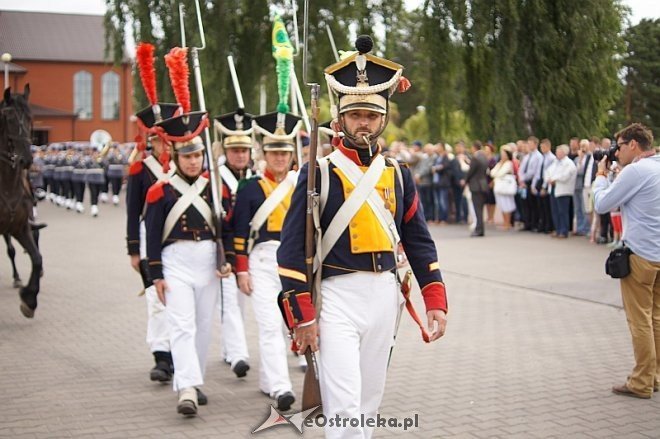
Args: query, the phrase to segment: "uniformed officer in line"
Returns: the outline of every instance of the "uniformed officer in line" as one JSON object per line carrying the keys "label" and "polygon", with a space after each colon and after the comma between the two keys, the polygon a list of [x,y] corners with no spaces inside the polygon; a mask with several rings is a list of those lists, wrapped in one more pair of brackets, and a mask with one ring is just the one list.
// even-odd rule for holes
{"label": "uniformed officer in line", "polygon": [[[166,313],[170,327],[170,344],[174,366],[174,389],[179,395],[177,411],[184,415],[196,415],[199,405],[205,405],[208,398],[198,389],[203,385],[207,354],[211,336],[212,322],[220,287],[220,273],[216,271],[216,248],[214,224],[212,220],[212,198],[209,180],[203,175],[204,147],[200,134],[207,122],[207,112],[193,112],[165,120],[156,125],[164,131],[160,134],[172,144],[173,160],[176,166],[176,173],[166,181],[157,182],[148,190],[145,223],[147,234],[147,252],[150,272],[160,300],[166,307]],[[231,245],[223,228],[223,243],[227,246]],[[231,267],[224,266],[223,275],[230,273]]]}
{"label": "uniformed officer in line", "polygon": [[74,152],[71,144],[63,144],[55,166],[55,177],[59,183],[59,192],[56,201],[58,206],[72,209],[74,206],[73,194],[71,182],[71,178],[73,170],[73,163],[72,159]]}
{"label": "uniformed officer in line", "polygon": [[32,144],[31,148],[32,158],[32,163],[29,169],[29,179],[35,199],[35,201],[44,199],[46,195],[45,188],[45,181],[44,172],[46,163],[45,158],[45,154],[42,148]]}
{"label": "uniformed officer in line", "polygon": [[[229,206],[226,217],[230,225],[239,184],[242,180],[251,178],[253,174],[250,165],[253,142],[252,133],[252,122],[253,116],[240,109],[234,112],[218,116],[214,119],[214,128],[223,138],[221,144],[224,151],[224,161],[218,167],[223,187],[222,191],[223,203]],[[240,378],[245,376],[250,368],[248,361],[249,357],[244,325],[243,305],[245,296],[239,291],[236,281],[236,277],[234,273],[222,280],[221,296],[218,301],[218,309],[221,321],[222,354],[225,362],[229,363],[233,372]],[[228,258],[236,258],[233,250],[227,250]],[[233,234],[230,226],[228,232]]]}
{"label": "uniformed officer in line", "polygon": [[121,188],[127,162],[127,157],[124,156],[119,149],[116,144],[111,147],[110,153],[109,151],[106,162],[107,166],[106,176],[112,191],[112,203],[116,206],[120,203],[119,195]]}
{"label": "uniformed officer in line", "polygon": [[[361,36],[355,44],[358,52],[324,70],[330,90],[333,116],[336,120],[334,132],[344,132],[344,138],[331,155],[319,160],[316,187],[320,194],[323,241],[318,256],[322,262],[321,309],[317,316],[309,292],[306,277],[304,243],[308,165],[303,167],[282,232],[282,242],[277,255],[283,290],[290,296],[287,305],[288,324],[295,328],[295,340],[302,353],[308,348],[319,352],[318,364],[321,395],[325,417],[375,418],[383,395],[389,354],[395,331],[397,316],[402,300],[395,275],[399,241],[403,245],[421,289],[426,306],[430,340],[439,339],[445,332],[447,303],[434,243],[428,231],[413,179],[409,170],[394,161],[385,161],[376,141],[387,125],[388,99],[395,90],[404,91],[410,84],[402,75],[402,65],[369,54],[373,44],[369,37]],[[371,437],[373,429],[358,427],[334,428],[326,426],[326,437]],[[354,206],[341,213],[337,213],[343,206]]]}
{"label": "uniformed officer in line", "polygon": [[[151,154],[146,156],[146,151],[140,151],[136,160],[129,168],[126,193],[127,231],[127,248],[132,268],[142,275],[147,309],[147,330],[146,341],[154,358],[155,365],[150,371],[150,380],[162,382],[170,381],[173,373],[173,364],[170,348],[170,337],[169,326],[163,304],[159,301],[148,271],[146,248],[146,234],[143,215],[145,210],[147,193],[150,187],[157,182],[166,180],[174,174],[176,167],[169,159],[169,154],[163,154],[171,148],[167,141],[156,135],[153,129],[157,119],[169,119],[181,110],[177,104],[161,103],[158,105],[159,117],[154,113],[154,109],[151,105],[136,114],[141,135],[145,136],[151,148]],[[135,147],[143,150],[142,144]],[[168,163],[161,163],[161,159]]]}
{"label": "uniformed officer in line", "polygon": [[76,153],[73,158],[73,169],[71,181],[75,202],[75,210],[79,213],[84,213],[84,207],[83,202],[86,185],[85,183],[87,171],[86,161],[87,155],[82,145],[76,145]]}
{"label": "uniformed officer in line", "polygon": [[90,195],[90,214],[94,217],[98,216],[99,211],[98,207],[99,195],[105,183],[105,171],[100,156],[100,152],[98,149],[91,147],[89,153],[86,158],[85,163],[86,170],[85,181],[89,189]]}
{"label": "uniformed officer in line", "polygon": [[292,161],[296,134],[300,127],[300,118],[289,114],[271,113],[255,118],[255,128],[264,135],[262,143],[266,167],[263,176],[250,179],[238,192],[233,216],[234,232],[234,248],[236,252],[236,267],[238,286],[243,293],[250,295],[259,332],[260,365],[259,384],[261,391],[276,399],[279,410],[288,410],[295,400],[289,375],[287,360],[288,344],[284,334],[283,323],[276,299],[281,287],[277,273],[276,252],[280,242],[280,233],[285,216],[290,206],[291,195],[295,184],[296,172],[289,172]]}
{"label": "uniformed officer in line", "polygon": [[46,192],[46,197],[49,201],[53,201],[55,196],[53,192],[54,188],[53,183],[53,177],[55,166],[55,162],[56,152],[53,144],[47,146],[44,158],[43,174],[44,182],[44,188]]}

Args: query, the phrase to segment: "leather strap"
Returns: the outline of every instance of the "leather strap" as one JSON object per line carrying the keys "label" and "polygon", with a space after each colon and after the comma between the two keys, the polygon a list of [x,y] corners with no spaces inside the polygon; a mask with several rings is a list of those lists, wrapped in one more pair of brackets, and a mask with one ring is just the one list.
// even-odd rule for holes
{"label": "leather strap", "polygon": [[277,186],[260,206],[253,217],[250,226],[250,233],[247,245],[247,250],[248,254],[251,252],[254,242],[258,235],[258,232],[269,217],[277,207],[285,198],[291,189],[295,186],[297,178],[297,172],[293,171],[289,171],[285,179],[281,182]]}
{"label": "leather strap", "polygon": [[181,193],[181,197],[176,202],[166,218],[163,230],[162,241],[164,242],[172,231],[174,227],[179,219],[192,204],[195,207],[209,225],[215,234],[215,226],[212,220],[212,212],[210,206],[199,196],[205,189],[209,181],[204,177],[199,177],[192,186],[190,185],[177,175],[174,175],[170,181],[175,190]]}

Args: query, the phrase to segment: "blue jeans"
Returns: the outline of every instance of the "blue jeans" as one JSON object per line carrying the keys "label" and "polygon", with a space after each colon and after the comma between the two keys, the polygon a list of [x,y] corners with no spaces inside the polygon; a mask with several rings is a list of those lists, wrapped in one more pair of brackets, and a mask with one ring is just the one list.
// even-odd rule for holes
{"label": "blue jeans", "polygon": [[463,188],[460,186],[453,186],[452,190],[453,190],[454,201],[456,212],[456,222],[459,223],[463,222],[467,222],[468,208],[466,199],[463,195]]}
{"label": "blue jeans", "polygon": [[[556,216],[557,218],[556,226],[557,236],[568,236],[570,219],[569,216],[569,211],[571,196],[567,194],[566,196],[552,197],[555,201],[556,208],[557,212]],[[553,217],[554,215],[554,208],[553,210]]]}
{"label": "blue jeans", "polygon": [[584,201],[583,194],[583,189],[575,189],[573,197],[574,209],[576,220],[576,232],[579,234],[588,235],[590,232],[590,225],[588,216],[585,211]]}
{"label": "blue jeans", "polygon": [[449,187],[436,187],[434,193],[435,191],[435,201],[437,210],[437,214],[436,219],[446,222],[448,220],[449,210]]}
{"label": "blue jeans", "polygon": [[433,219],[434,208],[433,191],[432,187],[429,185],[418,185],[418,191],[425,218],[428,221]]}

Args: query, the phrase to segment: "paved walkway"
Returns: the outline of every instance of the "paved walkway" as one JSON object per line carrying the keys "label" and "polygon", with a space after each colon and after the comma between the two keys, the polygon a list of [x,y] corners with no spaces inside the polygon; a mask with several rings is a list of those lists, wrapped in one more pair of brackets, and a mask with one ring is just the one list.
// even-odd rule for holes
{"label": "paved walkway", "polygon": [[[648,402],[610,394],[611,385],[622,382],[632,365],[632,351],[616,283],[602,273],[607,251],[577,238],[559,242],[542,235],[488,230],[485,239],[470,239],[464,227],[433,226],[449,292],[450,315],[447,335],[439,342],[425,346],[411,320],[404,316],[390,369],[386,393],[381,409],[383,417],[417,417],[419,426],[405,432],[406,437],[435,438],[660,438],[660,396]],[[96,219],[42,204],[40,217],[50,224],[42,236],[45,274],[35,320],[27,320],[19,314],[17,292],[11,288],[9,263],[0,261],[0,437],[17,438],[78,437],[82,438],[171,437],[196,438],[245,437],[268,416],[270,400],[258,392],[256,330],[250,309],[247,315],[252,368],[246,379],[238,380],[220,360],[218,329],[211,352],[205,391],[211,400],[196,419],[183,419],[175,413],[176,398],[170,386],[154,384],[147,379],[152,360],[144,343],[145,311],[138,275],[131,273],[124,247],[123,208],[103,205],[100,217]],[[281,426],[257,434],[253,437],[301,437],[291,427]],[[296,389],[301,389],[302,377],[292,356],[289,367]],[[405,434],[401,429],[378,428],[375,438]],[[19,255],[20,272],[27,280],[28,270],[25,254]],[[323,437],[320,428],[305,429],[305,437]]]}

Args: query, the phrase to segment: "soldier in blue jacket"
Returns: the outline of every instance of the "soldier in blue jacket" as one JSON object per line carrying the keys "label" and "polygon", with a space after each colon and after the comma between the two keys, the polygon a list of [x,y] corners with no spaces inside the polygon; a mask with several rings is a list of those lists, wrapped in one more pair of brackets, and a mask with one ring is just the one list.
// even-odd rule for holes
{"label": "soldier in blue jacket", "polygon": [[281,288],[277,272],[276,252],[280,242],[280,233],[285,216],[290,206],[291,195],[295,184],[296,174],[290,170],[294,148],[294,138],[300,127],[300,118],[289,114],[270,113],[256,118],[256,128],[264,135],[263,146],[266,168],[263,176],[249,180],[238,192],[233,217],[237,280],[241,291],[250,296],[259,331],[260,367],[259,385],[262,392],[275,399],[280,410],[288,410],[295,400],[288,369],[287,358],[288,344],[284,336],[282,319],[277,304],[277,296]]}
{"label": "soldier in blue jacket", "polygon": [[[252,132],[252,124],[253,116],[240,109],[234,112],[218,116],[214,119],[214,129],[223,136],[221,145],[224,152],[224,162],[219,164],[219,174],[222,180],[222,191],[223,203],[229,207],[226,217],[230,224],[239,185],[243,180],[251,178],[253,174],[250,166],[253,143]],[[245,377],[250,367],[248,362],[249,356],[244,324],[244,294],[239,291],[234,273],[222,280],[221,296],[218,301],[218,308],[221,324],[222,354],[225,362],[229,363],[233,372],[240,378]],[[232,257],[236,257],[233,249],[225,251]],[[233,241],[233,232],[230,225],[229,232]]]}
{"label": "soldier in blue jacket", "polygon": [[[445,331],[447,302],[434,243],[428,231],[411,172],[393,160],[385,160],[376,141],[387,125],[388,99],[395,90],[403,92],[411,85],[402,75],[402,65],[369,54],[373,44],[369,37],[361,36],[355,44],[358,52],[324,70],[331,91],[331,109],[335,120],[334,132],[343,132],[344,138],[333,153],[317,161],[316,187],[320,194],[320,226],[323,244],[316,250],[321,269],[320,295],[323,302],[318,316],[311,298],[306,273],[304,246],[308,164],[302,168],[281,235],[281,243],[277,255],[287,323],[294,329],[296,342],[301,354],[309,347],[313,351],[319,351],[318,368],[324,415],[328,418],[375,418],[383,395],[389,355],[402,302],[395,274],[400,243],[404,248],[421,289],[426,307],[429,333],[423,332],[426,340],[437,340]],[[326,428],[326,437],[371,437],[372,428],[348,427],[344,428]]]}
{"label": "soldier in blue jacket", "polygon": [[[140,130],[150,143],[152,154],[143,156],[141,151],[138,159],[130,166],[126,192],[127,232],[127,248],[132,268],[141,274],[145,291],[148,318],[146,341],[154,357],[155,365],[150,372],[150,380],[164,382],[171,380],[173,365],[170,351],[169,328],[164,307],[158,298],[149,273],[146,250],[146,233],[143,221],[147,192],[152,185],[171,177],[175,170],[174,164],[169,162],[169,155],[164,153],[169,147],[166,141],[154,133],[153,128],[157,120],[162,120],[163,116],[167,119],[175,115],[179,108],[178,104],[160,103],[157,116],[152,106],[147,107],[136,114]],[[168,162],[164,164],[158,160],[163,157]],[[136,148],[144,148],[140,144]]]}
{"label": "soldier in blue jacket", "polygon": [[[148,190],[145,222],[147,235],[147,251],[150,272],[160,301],[166,306],[166,313],[170,327],[170,344],[174,366],[174,389],[179,395],[177,411],[184,415],[195,415],[199,405],[206,404],[206,397],[197,389],[203,385],[207,353],[211,336],[212,322],[220,285],[219,276],[226,275],[230,267],[225,266],[222,273],[216,271],[216,257],[215,224],[212,218],[212,195],[208,178],[203,174],[204,146],[199,135],[208,122],[206,112],[193,112],[174,117],[156,124],[162,129],[161,135],[172,144],[173,160],[176,165],[176,173],[166,181],[157,182]],[[231,244],[223,232],[222,238],[225,245]]]}

